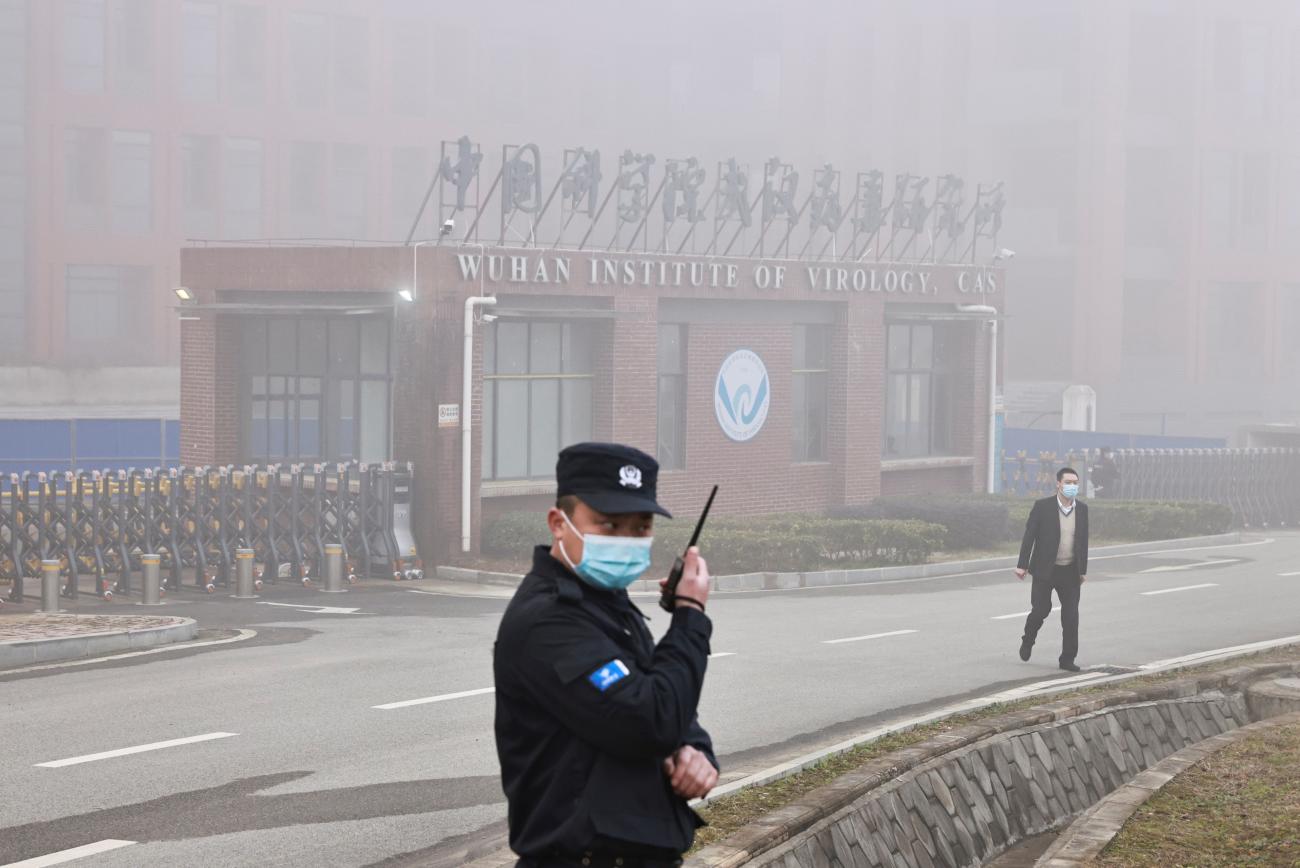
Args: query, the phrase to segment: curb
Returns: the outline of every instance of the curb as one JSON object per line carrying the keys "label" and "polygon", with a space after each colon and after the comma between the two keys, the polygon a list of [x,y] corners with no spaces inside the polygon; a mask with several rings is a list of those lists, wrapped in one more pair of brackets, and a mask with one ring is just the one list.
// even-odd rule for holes
{"label": "curb", "polygon": [[144,649],[167,644],[192,640],[197,633],[197,622],[190,618],[182,618],[179,623],[164,626],[130,630],[109,631],[50,639],[20,640],[0,643],[0,671],[35,664],[109,654],[117,652]]}
{"label": "curb", "polygon": [[931,760],[996,735],[1068,719],[1114,707],[1154,701],[1184,699],[1215,690],[1239,690],[1261,678],[1284,673],[1300,673],[1300,664],[1269,663],[1240,666],[1212,673],[1184,677],[1157,684],[1053,702],[975,722],[935,736],[920,743],[880,756],[758,819],[723,840],[703,848],[684,863],[695,868],[733,868],[771,850],[886,783]]}
{"label": "curb", "polygon": [[1221,735],[1214,736],[1182,750],[1161,761],[1089,809],[1061,835],[1035,864],[1047,868],[1079,868],[1092,862],[1110,844],[1140,807],[1167,784],[1192,767],[1223,749],[1263,730],[1278,726],[1300,723],[1300,711],[1254,723]]}
{"label": "curb", "polygon": [[[1017,556],[1001,556],[993,558],[890,567],[806,572],[769,572],[714,576],[712,591],[742,591],[779,590],[893,582],[935,578],[1015,568]],[[1181,549],[1238,543],[1242,537],[1240,531],[1218,535],[1123,544],[1095,548],[1090,551],[1090,558],[1136,554],[1158,550]],[[437,566],[433,577],[447,581],[516,587],[522,579],[521,575],[476,570],[450,566]],[[659,593],[658,581],[640,580],[627,589],[632,593]]]}

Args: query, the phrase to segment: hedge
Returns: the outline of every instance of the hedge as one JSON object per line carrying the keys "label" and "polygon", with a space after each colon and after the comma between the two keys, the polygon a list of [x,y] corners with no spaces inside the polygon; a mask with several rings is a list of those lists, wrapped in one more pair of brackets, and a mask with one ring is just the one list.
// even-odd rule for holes
{"label": "hedge", "polygon": [[[778,571],[807,571],[924,563],[938,550],[993,548],[1020,539],[1033,499],[976,495],[951,498],[886,496],[867,506],[835,510],[830,515],[792,514],[741,517],[725,516],[711,518],[700,541],[714,575]],[[1100,501],[1089,504],[1093,539],[1155,540],[1223,533],[1235,526],[1232,511],[1223,505],[1200,502]],[[482,547],[485,554],[522,560],[530,557],[532,547],[549,539],[544,512],[513,512],[498,517],[484,527]],[[694,524],[692,520],[660,521],[652,554],[657,569],[664,570],[685,547]]]}
{"label": "hedge", "polygon": [[[945,531],[941,526],[920,521],[832,519],[813,515],[797,514],[747,517],[713,517],[706,526],[701,543],[714,575],[756,572],[834,569],[924,563],[941,545]],[[487,555],[523,558],[536,543],[544,543],[549,537],[543,513],[507,513],[488,523],[483,532],[482,549]],[[656,566],[664,570],[685,547],[694,525],[691,521],[662,522],[657,525],[652,556]]]}

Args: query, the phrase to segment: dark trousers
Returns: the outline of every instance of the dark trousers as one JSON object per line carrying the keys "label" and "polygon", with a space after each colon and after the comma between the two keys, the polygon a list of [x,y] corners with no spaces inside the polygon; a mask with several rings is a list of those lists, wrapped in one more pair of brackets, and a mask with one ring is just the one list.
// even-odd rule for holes
{"label": "dark trousers", "polygon": [[1078,652],[1078,610],[1081,585],[1077,566],[1072,565],[1055,566],[1049,576],[1033,576],[1031,596],[1032,608],[1025,625],[1024,639],[1032,646],[1043,623],[1051,611],[1053,590],[1061,604],[1062,650],[1059,663],[1073,663]]}

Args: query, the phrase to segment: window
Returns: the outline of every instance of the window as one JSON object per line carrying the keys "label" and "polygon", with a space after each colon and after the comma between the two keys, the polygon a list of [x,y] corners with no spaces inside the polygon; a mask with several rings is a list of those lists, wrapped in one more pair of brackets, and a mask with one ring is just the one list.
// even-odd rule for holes
{"label": "window", "polygon": [[1262,287],[1258,284],[1236,283],[1210,284],[1207,290],[1204,318],[1204,338],[1206,373],[1212,379],[1236,379],[1262,376],[1264,358],[1261,351],[1264,341],[1264,327]]}
{"label": "window", "polygon": [[290,232],[301,237],[322,237],[325,233],[325,200],[327,169],[327,145],[317,142],[293,142],[290,147],[289,184],[289,216]]}
{"label": "window", "polygon": [[219,50],[218,9],[216,3],[205,0],[185,0],[180,9],[179,80],[181,95],[188,99],[203,101],[214,101],[218,98],[219,82]]}
{"label": "window", "polygon": [[112,0],[113,89],[120,94],[132,96],[149,96],[153,87],[153,20],[154,10],[151,0]]}
{"label": "window", "polygon": [[589,324],[539,321],[506,321],[490,326],[485,333],[484,356],[483,439],[483,477],[488,480],[552,478],[556,455],[563,446],[590,439],[592,415],[593,333]]}
{"label": "window", "polygon": [[343,16],[334,18],[333,86],[336,110],[348,113],[359,113],[364,111],[368,100],[370,59],[369,55],[368,24],[365,19]]}
{"label": "window", "polygon": [[392,80],[392,111],[400,115],[425,115],[429,112],[431,91],[430,49],[426,23],[421,21],[403,20],[393,22],[391,55],[390,59]]}
{"label": "window", "polygon": [[822,325],[795,325],[793,333],[792,419],[793,429],[793,461],[798,462],[824,461],[827,457],[828,389],[830,342],[830,327]]}
{"label": "window", "polygon": [[65,224],[69,230],[102,230],[105,226],[105,212],[107,200],[106,132],[100,129],[69,128],[65,135]]}
{"label": "window", "polygon": [[[391,213],[390,233],[394,238],[405,239],[418,212],[425,192],[433,179],[435,167],[428,149],[420,147],[401,147],[393,150],[390,193]],[[420,229],[426,230],[423,234],[417,231],[416,238],[432,236],[436,209],[428,208],[422,218]]]}
{"label": "window", "polygon": [[368,463],[387,460],[390,389],[389,320],[384,317],[320,318],[259,317],[245,319],[242,329],[244,456],[260,463],[279,461],[356,460]]}
{"label": "window", "polygon": [[116,232],[132,234],[148,233],[152,227],[152,142],[150,133],[130,131],[113,131],[111,141],[110,164],[110,205],[112,229]]}
{"label": "window", "polygon": [[227,8],[226,21],[226,43],[227,59],[225,70],[228,98],[237,104],[251,105],[260,104],[264,98],[266,73],[266,18],[264,9],[244,4],[232,4]]}
{"label": "window", "polygon": [[81,92],[103,91],[105,82],[105,64],[106,28],[104,0],[62,0],[62,51],[64,84],[69,90]]}
{"label": "window", "polygon": [[1270,31],[1266,25],[1223,20],[1216,23],[1214,37],[1214,58],[1213,83],[1224,108],[1239,117],[1256,120],[1267,119],[1269,111],[1269,93],[1271,81]]}
{"label": "window", "polygon": [[1291,284],[1280,287],[1278,302],[1278,321],[1277,330],[1279,355],[1277,377],[1278,381],[1295,381],[1300,378],[1300,284]]}
{"label": "window", "polygon": [[886,351],[887,359],[884,458],[890,459],[949,454],[952,447],[952,398],[950,376],[947,369],[948,330],[939,324],[892,323],[888,326]]}
{"label": "window", "polygon": [[217,237],[218,193],[218,139],[214,136],[182,136],[180,144],[181,183],[181,206],[184,231],[189,238],[213,238]]}
{"label": "window", "polygon": [[1183,211],[1176,174],[1176,155],[1173,150],[1133,147],[1128,149],[1126,157],[1125,206],[1125,223],[1126,239],[1129,246],[1166,247],[1174,240],[1175,229],[1174,222]]}
{"label": "window", "polygon": [[333,221],[333,235],[338,238],[363,239],[367,237],[367,180],[366,149],[363,145],[337,144],[333,146],[333,169],[331,189],[331,205]]}
{"label": "window", "polygon": [[1124,285],[1122,348],[1122,368],[1127,375],[1176,375],[1183,371],[1184,322],[1178,313],[1185,307],[1174,284],[1161,281],[1130,279]]}
{"label": "window", "polygon": [[139,357],[141,345],[148,333],[151,324],[148,320],[150,269],[141,267],[121,266],[69,265],[66,270],[66,336],[70,356],[117,362],[128,361]]}
{"label": "window", "polygon": [[1209,151],[1204,154],[1202,172],[1202,209],[1205,221],[1205,230],[1209,243],[1220,248],[1261,251],[1266,246],[1272,171],[1271,155],[1264,152],[1249,152]]}
{"label": "window", "polygon": [[263,237],[263,188],[262,143],[258,139],[230,138],[225,141],[225,158],[222,191],[224,197],[223,234],[226,238],[247,240]]}
{"label": "window", "polygon": [[687,330],[684,324],[660,324],[658,330],[657,371],[657,460],[663,470],[680,470],[686,468],[686,340]]}
{"label": "window", "polygon": [[286,82],[288,102],[294,107],[300,109],[324,109],[327,103],[326,87],[329,81],[328,54],[329,41],[328,20],[324,14],[293,12],[288,17],[289,50]]}

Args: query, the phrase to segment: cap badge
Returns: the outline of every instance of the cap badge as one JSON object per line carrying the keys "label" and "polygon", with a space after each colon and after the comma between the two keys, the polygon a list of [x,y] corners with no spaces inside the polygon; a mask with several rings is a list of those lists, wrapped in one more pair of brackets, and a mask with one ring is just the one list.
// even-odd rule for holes
{"label": "cap badge", "polygon": [[642,487],[642,471],[637,467],[633,465],[624,465],[619,472],[619,481],[622,486],[626,488],[639,489]]}

